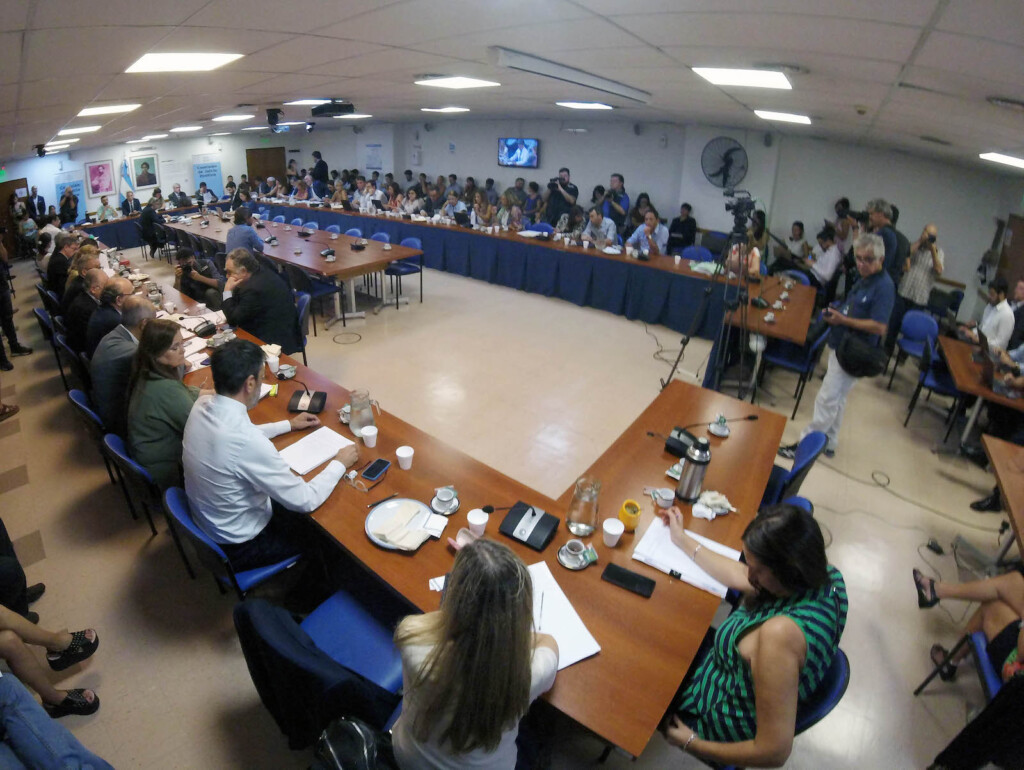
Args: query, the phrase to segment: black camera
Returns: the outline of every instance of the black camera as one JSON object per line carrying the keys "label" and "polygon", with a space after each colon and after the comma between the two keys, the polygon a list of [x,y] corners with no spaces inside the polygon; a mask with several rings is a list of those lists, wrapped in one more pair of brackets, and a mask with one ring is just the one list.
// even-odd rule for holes
{"label": "black camera", "polygon": [[554,190],[558,189],[561,180],[557,177],[550,179],[547,186],[549,190]]}
{"label": "black camera", "polygon": [[849,209],[841,209],[836,212],[839,219],[851,218],[863,225],[868,223],[868,213],[865,211],[856,211]]}

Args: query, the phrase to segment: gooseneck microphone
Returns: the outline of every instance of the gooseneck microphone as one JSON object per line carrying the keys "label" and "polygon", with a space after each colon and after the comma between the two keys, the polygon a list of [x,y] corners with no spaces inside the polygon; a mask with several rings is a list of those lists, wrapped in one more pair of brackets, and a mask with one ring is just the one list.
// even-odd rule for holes
{"label": "gooseneck microphone", "polygon": [[[745,416],[726,419],[725,422],[727,423],[739,421],[755,421],[759,419],[759,415],[755,414],[750,414]],[[681,429],[686,430],[690,428],[711,424],[715,420],[705,420],[682,427],[684,428]]]}

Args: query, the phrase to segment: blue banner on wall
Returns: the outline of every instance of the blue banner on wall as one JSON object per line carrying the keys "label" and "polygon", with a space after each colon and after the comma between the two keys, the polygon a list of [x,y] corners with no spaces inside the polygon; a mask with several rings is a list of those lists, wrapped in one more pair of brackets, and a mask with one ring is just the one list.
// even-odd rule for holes
{"label": "blue banner on wall", "polygon": [[193,178],[196,190],[198,190],[200,183],[205,182],[208,189],[216,195],[219,200],[223,195],[223,186],[221,164],[220,162],[211,162],[207,163],[193,164]]}
{"label": "blue banner on wall", "polygon": [[60,201],[64,191],[67,187],[71,187],[74,194],[77,198],[78,204],[76,223],[86,218],[86,203],[84,189],[84,181],[81,177],[70,181],[55,183],[55,196],[52,200],[59,213],[60,205]]}

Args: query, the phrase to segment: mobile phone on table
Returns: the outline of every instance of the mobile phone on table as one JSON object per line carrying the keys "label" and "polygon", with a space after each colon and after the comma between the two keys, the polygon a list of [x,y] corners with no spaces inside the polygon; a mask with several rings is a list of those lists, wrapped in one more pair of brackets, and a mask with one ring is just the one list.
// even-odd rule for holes
{"label": "mobile phone on table", "polygon": [[369,481],[375,481],[382,477],[391,465],[390,461],[383,459],[378,459],[362,471],[361,476]]}

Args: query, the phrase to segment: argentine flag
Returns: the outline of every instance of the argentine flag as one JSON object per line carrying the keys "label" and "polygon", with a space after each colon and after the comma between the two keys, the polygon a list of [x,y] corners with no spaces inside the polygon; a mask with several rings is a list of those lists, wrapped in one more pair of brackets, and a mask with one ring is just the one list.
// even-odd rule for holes
{"label": "argentine flag", "polygon": [[119,193],[119,198],[122,203],[126,200],[126,196],[124,192],[124,187],[126,184],[128,189],[134,192],[134,186],[129,169],[129,166],[125,157],[122,162],[121,175],[122,184]]}

